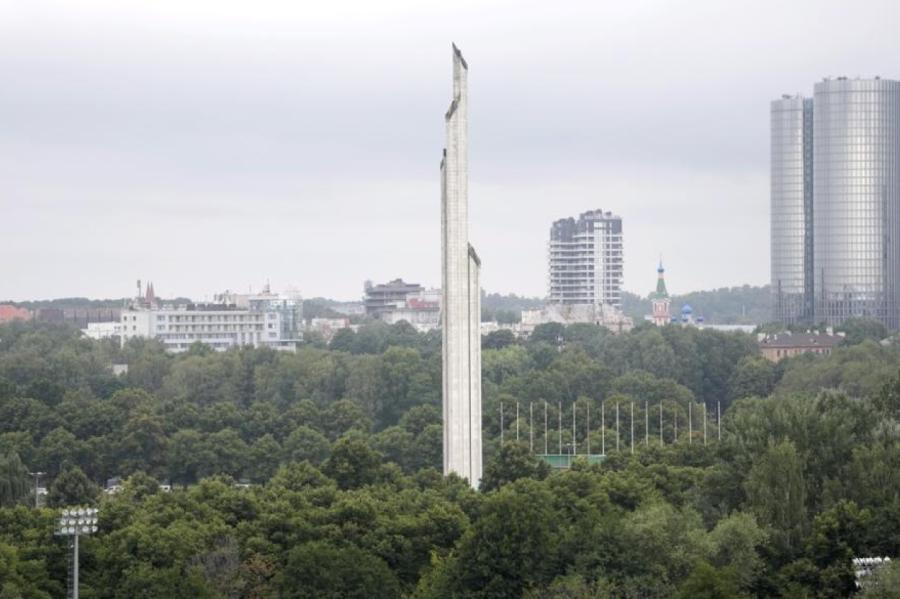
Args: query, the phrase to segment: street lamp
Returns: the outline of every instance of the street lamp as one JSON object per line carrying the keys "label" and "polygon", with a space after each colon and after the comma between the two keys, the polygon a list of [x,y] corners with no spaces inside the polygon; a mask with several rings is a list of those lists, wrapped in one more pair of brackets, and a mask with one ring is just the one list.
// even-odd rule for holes
{"label": "street lamp", "polygon": [[35,486],[34,489],[34,494],[35,508],[39,508],[39,481],[40,477],[45,475],[45,472],[29,472],[30,475],[34,477]]}
{"label": "street lamp", "polygon": [[70,581],[71,585],[69,596],[73,599],[78,599],[79,593],[79,535],[89,535],[98,531],[98,508],[68,508],[63,510],[57,526],[56,534],[62,536],[73,537],[72,547],[73,551]]}

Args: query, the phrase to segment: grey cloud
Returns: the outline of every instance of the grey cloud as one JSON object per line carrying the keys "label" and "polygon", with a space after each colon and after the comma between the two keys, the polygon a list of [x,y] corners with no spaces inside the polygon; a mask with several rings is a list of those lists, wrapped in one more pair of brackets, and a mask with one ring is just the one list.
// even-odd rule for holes
{"label": "grey cloud", "polygon": [[[893,29],[897,10],[893,2],[797,2],[461,3],[456,4],[335,2],[310,7],[288,2],[78,3],[14,1],[0,7],[0,176],[4,249],[25,258],[0,265],[0,298],[128,294],[134,277],[152,278],[174,294],[200,296],[270,278],[313,295],[358,296],[362,279],[401,276],[434,284],[438,278],[438,166],[449,87],[449,41],[456,40],[470,61],[472,232],[485,263],[484,285],[490,290],[543,293],[546,235],[551,220],[601,206],[626,218],[626,286],[642,293],[650,288],[657,254],[665,254],[675,291],[768,279],[768,100],[785,91],[810,91],[813,81],[827,74],[900,76],[895,67],[900,43]],[[232,263],[190,273],[184,261],[214,254]],[[73,273],[71,262],[93,265]]]}

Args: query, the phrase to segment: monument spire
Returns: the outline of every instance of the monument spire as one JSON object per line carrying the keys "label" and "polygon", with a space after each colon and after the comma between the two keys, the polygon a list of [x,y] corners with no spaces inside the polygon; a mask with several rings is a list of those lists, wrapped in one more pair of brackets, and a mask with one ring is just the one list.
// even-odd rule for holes
{"label": "monument spire", "polygon": [[450,106],[445,115],[446,143],[441,164],[442,199],[441,204],[442,236],[442,306],[441,315],[442,339],[443,458],[444,475],[452,472],[467,479],[473,487],[477,487],[482,474],[481,409],[481,360],[479,258],[468,239],[468,201],[467,134],[468,128],[467,77],[468,65],[454,43],[452,49],[453,95]]}

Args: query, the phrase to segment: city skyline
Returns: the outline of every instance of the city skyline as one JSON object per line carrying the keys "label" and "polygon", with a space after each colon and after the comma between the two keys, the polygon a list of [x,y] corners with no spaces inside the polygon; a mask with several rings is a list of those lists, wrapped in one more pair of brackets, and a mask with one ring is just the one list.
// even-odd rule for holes
{"label": "city skyline", "polygon": [[[868,2],[848,11],[842,3],[772,4],[734,19],[737,10],[710,2],[675,8],[661,3],[607,7],[585,3],[572,12],[521,6],[511,22],[507,5],[437,8],[399,2],[299,10],[284,4],[203,3],[127,6],[96,0],[72,6],[14,1],[0,8],[0,45],[9,86],[0,103],[6,129],[0,149],[4,250],[17,258],[0,267],[0,298],[20,301],[68,296],[124,297],[138,276],[158,281],[173,294],[201,298],[225,287],[256,288],[267,278],[280,288],[297,287],[306,296],[358,298],[364,279],[387,280],[400,276],[431,286],[439,285],[433,152],[443,134],[431,116],[443,107],[446,85],[434,72],[451,38],[479,56],[478,91],[471,191],[481,199],[471,214],[471,236],[489,267],[487,290],[542,297],[546,222],[602,205],[630,223],[624,289],[644,296],[653,289],[653,265],[664,254],[673,293],[769,281],[767,100],[829,75],[898,77],[891,59],[900,49],[890,29],[890,2]],[[185,259],[215,255],[200,273],[180,265]],[[415,29],[396,25],[415,19]]]}

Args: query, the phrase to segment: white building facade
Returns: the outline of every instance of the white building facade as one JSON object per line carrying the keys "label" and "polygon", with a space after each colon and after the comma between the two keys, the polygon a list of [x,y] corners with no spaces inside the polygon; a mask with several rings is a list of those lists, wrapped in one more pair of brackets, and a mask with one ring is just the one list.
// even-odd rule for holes
{"label": "white building facade", "polygon": [[297,338],[287,338],[283,335],[282,314],[277,311],[257,311],[227,307],[223,305],[204,305],[175,308],[132,309],[123,311],[121,318],[121,338],[123,344],[133,338],[154,338],[163,343],[167,351],[177,353],[188,350],[192,344],[200,342],[220,352],[238,346],[267,347],[278,349],[295,349]]}
{"label": "white building facade", "polygon": [[549,302],[556,304],[587,304],[598,305],[607,304],[621,310],[621,290],[623,282],[623,238],[621,217],[598,209],[581,214],[577,220],[571,217],[555,221],[551,228],[549,247]]}
{"label": "white building facade", "polygon": [[202,343],[217,351],[223,351],[233,347],[246,346],[293,350],[302,338],[302,300],[298,294],[272,294],[267,285],[261,294],[238,294],[227,292],[216,296],[217,303],[174,306],[160,305],[151,289],[145,297],[137,296],[129,308],[123,310],[116,330],[123,346],[131,338],[154,338],[163,343],[167,351],[177,353],[186,351],[195,343]]}
{"label": "white building facade", "polygon": [[395,324],[405,320],[420,332],[425,332],[439,328],[441,324],[441,289],[424,289],[420,291],[406,296],[405,300],[389,311],[385,311],[381,316],[381,320],[389,324]]}
{"label": "white building facade", "polygon": [[122,325],[120,322],[113,321],[109,322],[93,322],[87,323],[87,328],[80,330],[85,337],[96,340],[108,339],[121,337],[122,333]]}

